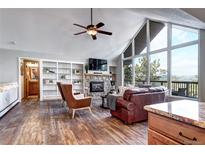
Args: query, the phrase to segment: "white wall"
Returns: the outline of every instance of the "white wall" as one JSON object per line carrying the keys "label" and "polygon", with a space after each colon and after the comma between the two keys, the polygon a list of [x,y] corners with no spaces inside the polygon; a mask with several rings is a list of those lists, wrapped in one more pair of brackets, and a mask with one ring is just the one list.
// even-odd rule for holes
{"label": "white wall", "polygon": [[[60,54],[56,54],[32,52],[25,52],[16,50],[0,49],[0,83],[10,82],[14,82],[18,81],[18,59],[19,57],[36,58],[46,59],[59,60],[72,61],[77,61],[75,60],[71,58],[73,57],[69,57],[65,55]],[[108,65],[116,65],[115,62],[116,61],[108,61]],[[86,60],[85,58],[84,61],[78,61],[76,62],[87,62],[88,58],[92,57],[89,54]]]}
{"label": "white wall", "polygon": [[48,54],[44,53],[45,54],[40,53],[28,52],[23,52],[15,50],[0,49],[0,83],[9,82],[14,82],[18,80],[18,57],[24,57],[35,58],[39,58],[61,60],[69,60],[69,59],[65,57],[60,55],[60,56],[52,54]]}

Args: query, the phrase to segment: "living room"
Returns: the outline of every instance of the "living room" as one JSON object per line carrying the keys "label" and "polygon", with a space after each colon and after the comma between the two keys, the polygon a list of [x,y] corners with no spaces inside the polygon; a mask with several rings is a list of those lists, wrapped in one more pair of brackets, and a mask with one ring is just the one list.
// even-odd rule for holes
{"label": "living room", "polygon": [[205,27],[204,8],[100,8],[96,7],[90,8],[30,8],[0,8],[0,112],[0,145],[7,145],[141,145],[205,145],[205,98],[204,94],[205,86],[204,78],[205,56]]}

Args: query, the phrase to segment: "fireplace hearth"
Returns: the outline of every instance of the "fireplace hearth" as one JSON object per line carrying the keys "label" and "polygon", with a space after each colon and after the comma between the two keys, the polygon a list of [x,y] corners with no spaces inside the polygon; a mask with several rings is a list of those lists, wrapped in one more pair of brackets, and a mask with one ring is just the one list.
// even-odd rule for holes
{"label": "fireplace hearth", "polygon": [[90,84],[90,92],[104,92],[104,82],[100,81],[91,81]]}

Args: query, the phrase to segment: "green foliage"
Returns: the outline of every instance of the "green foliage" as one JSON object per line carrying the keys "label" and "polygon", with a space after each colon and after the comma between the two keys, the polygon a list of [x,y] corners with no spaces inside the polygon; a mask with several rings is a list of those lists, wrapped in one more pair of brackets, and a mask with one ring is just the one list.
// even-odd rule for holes
{"label": "green foliage", "polygon": [[147,58],[145,57],[141,58],[140,58],[138,62],[140,63],[138,64],[136,64],[135,69],[135,80],[138,81],[145,81],[146,79],[146,78],[148,71],[147,67],[148,63]]}
{"label": "green foliage", "polygon": [[85,69],[87,74],[89,68],[88,64],[85,64]]}
{"label": "green foliage", "polygon": [[[148,67],[147,69],[148,62],[146,57],[141,57],[143,58],[139,58],[139,60],[137,64],[135,66],[135,80],[138,81],[146,81],[147,76],[148,72]],[[150,63],[150,79],[151,81],[155,81],[160,79],[160,75],[162,74],[166,74],[166,70],[164,69],[160,69],[160,59],[158,59],[154,60],[154,61]],[[132,65],[126,65],[124,66],[124,70],[125,80],[128,81],[132,81]]]}
{"label": "green foliage", "polygon": [[124,80],[130,83],[131,85],[132,79],[132,65],[124,65]]}

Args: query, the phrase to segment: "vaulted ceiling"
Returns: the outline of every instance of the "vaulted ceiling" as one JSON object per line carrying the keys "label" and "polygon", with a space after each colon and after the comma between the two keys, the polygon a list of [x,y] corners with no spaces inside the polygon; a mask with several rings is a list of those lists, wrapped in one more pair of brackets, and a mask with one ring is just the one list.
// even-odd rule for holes
{"label": "vaulted ceiling", "polygon": [[68,57],[72,60],[76,60],[81,61],[90,57],[97,58],[112,59],[121,53],[131,39],[141,26],[145,20],[147,18],[191,26],[191,25],[197,28],[201,28],[205,29],[205,23],[187,13],[183,10],[179,9],[109,9],[97,8],[93,10],[94,18],[94,24],[101,22],[105,23],[105,26],[101,29],[113,32],[113,36],[109,36],[98,34],[98,39],[94,42],[87,33],[77,36],[73,36],[74,33],[82,31],[82,29],[73,25],[73,23],[78,23],[84,25],[90,24],[90,9],[62,9],[0,9],[0,48],[11,49],[29,52],[50,53],[64,55]]}

